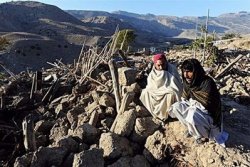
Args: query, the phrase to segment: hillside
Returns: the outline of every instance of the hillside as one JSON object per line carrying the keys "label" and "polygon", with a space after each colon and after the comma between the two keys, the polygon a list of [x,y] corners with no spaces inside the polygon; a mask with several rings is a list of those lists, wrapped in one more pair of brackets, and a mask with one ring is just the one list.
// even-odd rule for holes
{"label": "hillside", "polygon": [[[59,59],[66,63],[72,63],[73,59],[79,55],[81,47],[84,42],[86,46],[95,45],[102,46],[109,39],[119,24],[119,29],[134,29],[137,36],[133,44],[134,50],[152,47],[161,47],[166,48],[169,43],[172,45],[179,44],[185,44],[191,41],[195,36],[195,31],[196,23],[204,24],[207,17],[193,17],[159,16],[151,14],[139,14],[122,11],[117,11],[112,13],[100,11],[90,11],[76,10],[64,11],[57,7],[51,5],[33,1],[17,1],[0,4],[0,34],[9,41],[9,46],[3,51],[0,54],[1,61],[5,63],[12,72],[19,72],[27,69],[37,70],[43,67],[48,67],[47,62]],[[250,17],[248,12],[240,12],[238,13],[232,13],[210,18],[209,23],[209,32],[215,31],[217,36],[230,32],[243,34],[250,33],[249,25],[250,23],[249,19]],[[38,45],[40,49],[34,52],[33,48]],[[37,55],[38,59],[33,59],[34,55]],[[25,59],[21,58],[20,55],[25,55]],[[33,60],[27,64],[26,60]],[[64,46],[68,49],[63,51]],[[53,43],[52,45],[47,43]]]}
{"label": "hillside", "polygon": [[[66,11],[79,19],[85,19],[90,17],[103,16],[109,16],[114,17],[121,20],[125,20],[129,23],[135,26],[135,27],[142,28],[146,31],[158,33],[172,37],[185,33],[191,35],[187,35],[188,38],[194,38],[194,33],[196,28],[196,24],[200,25],[204,25],[206,20],[206,16],[196,17],[188,17],[190,16],[181,17],[161,15],[145,14],[141,14],[131,13],[123,11],[116,11],[111,13],[98,11],[68,10],[70,11]],[[209,32],[214,32],[220,35],[227,33],[235,33],[246,34],[250,33],[250,12],[240,12],[238,13],[230,13],[221,15],[217,17],[209,17],[209,23],[208,28]]]}

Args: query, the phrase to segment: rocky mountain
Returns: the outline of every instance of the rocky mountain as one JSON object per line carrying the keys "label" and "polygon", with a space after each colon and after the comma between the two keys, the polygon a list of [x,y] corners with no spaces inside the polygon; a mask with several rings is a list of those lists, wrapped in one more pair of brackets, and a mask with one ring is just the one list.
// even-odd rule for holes
{"label": "rocky mountain", "polygon": [[[163,35],[170,37],[182,37],[184,33],[186,38],[194,38],[194,34],[197,24],[199,28],[201,25],[205,25],[206,20],[206,16],[198,17],[181,17],[160,15],[146,14],[139,14],[131,13],[123,11],[117,11],[110,13],[106,12],[94,11],[66,11],[79,19],[84,19],[92,17],[101,16],[108,16],[116,18],[125,21],[129,23],[137,29],[143,30],[147,32],[150,32]],[[209,17],[208,28],[209,32],[214,32],[219,35],[226,33],[235,33],[246,34],[250,33],[250,27],[249,29],[250,21],[250,13],[243,11],[238,13],[234,13],[224,14],[217,17]]]}
{"label": "rocky mountain", "polygon": [[[0,53],[0,61],[5,63],[8,67],[14,71],[26,70],[27,66],[33,70],[48,66],[46,61],[52,61],[56,59],[61,59],[67,62],[72,60],[78,56],[83,42],[87,45],[104,45],[105,43],[115,31],[116,28],[119,24],[119,29],[134,29],[137,36],[134,46],[138,48],[157,46],[162,46],[166,47],[166,42],[176,44],[181,44],[189,42],[195,35],[195,28],[197,23],[204,24],[207,17],[189,17],[159,16],[151,14],[139,14],[122,11],[111,12],[113,13],[98,11],[70,10],[64,11],[55,6],[33,1],[16,1],[0,4],[0,35],[10,41],[9,47],[2,53]],[[210,32],[215,31],[218,35],[229,32],[233,32],[243,34],[250,33],[250,14],[247,12],[240,12],[236,14],[232,13],[210,18],[208,27]]]}
{"label": "rocky mountain", "polygon": [[[9,68],[11,71],[16,72],[28,69],[37,70],[43,67],[49,67],[48,62],[53,62],[57,59],[62,59],[62,61],[66,63],[71,62],[79,55],[82,45],[84,42],[88,45],[94,45],[107,36],[110,37],[114,32],[116,27],[110,28],[108,32],[106,26],[101,27],[101,24],[93,24],[90,22],[83,22],[57,7],[39,2],[27,1],[17,1],[0,4],[0,35],[8,40],[10,44],[5,51],[0,53],[0,62],[3,62],[5,66]],[[105,20],[102,24],[106,25]]]}

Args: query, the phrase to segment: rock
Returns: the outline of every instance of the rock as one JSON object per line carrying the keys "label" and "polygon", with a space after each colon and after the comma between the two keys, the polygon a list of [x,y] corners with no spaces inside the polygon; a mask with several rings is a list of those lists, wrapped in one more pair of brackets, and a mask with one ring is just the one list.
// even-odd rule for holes
{"label": "rock", "polygon": [[123,86],[122,89],[122,95],[123,95],[128,92],[134,92],[135,94],[139,94],[141,91],[141,89],[138,83],[134,83],[129,86]]}
{"label": "rock", "polygon": [[63,167],[68,167],[72,166],[74,158],[74,154],[72,153],[70,153],[65,159],[62,165],[60,166]]}
{"label": "rock", "polygon": [[130,146],[129,140],[114,133],[102,133],[99,142],[99,147],[103,149],[104,150],[104,154],[103,156],[108,159],[112,159],[121,157],[122,156],[132,155],[132,149]]}
{"label": "rock", "polygon": [[115,99],[108,94],[109,93],[105,93],[100,97],[99,102],[99,104],[105,107],[114,107],[115,105]]}
{"label": "rock", "polygon": [[77,123],[77,127],[78,127],[84,124],[84,123],[88,123],[89,119],[89,116],[85,113],[80,114],[78,116]]}
{"label": "rock", "polygon": [[136,108],[136,116],[139,117],[146,117],[151,116],[150,112],[143,106],[137,105]]}
{"label": "rock", "polygon": [[107,166],[110,167],[131,167],[130,161],[131,163],[131,157],[122,157],[120,158],[116,161],[116,162],[111,165]]}
{"label": "rock", "polygon": [[52,128],[50,132],[49,138],[51,139],[49,140],[55,141],[59,140],[63,137],[67,135],[68,131],[70,126],[68,121],[67,118],[59,118],[56,122]]}
{"label": "rock", "polygon": [[92,149],[90,150],[86,150],[81,152],[77,154],[75,154],[73,164],[72,166],[75,167],[104,167],[103,151],[99,149]]}
{"label": "rock", "polygon": [[117,120],[117,121],[116,125],[114,129],[114,133],[118,134],[122,136],[129,136],[133,129],[135,122],[136,116],[135,111],[136,110],[132,109],[128,111],[126,111],[120,115],[118,115]]}
{"label": "rock", "polygon": [[135,157],[122,157],[116,161],[116,162],[111,165],[107,166],[110,167],[150,167],[150,165],[148,161],[146,160],[144,156],[140,155],[136,155]]}
{"label": "rock", "polygon": [[84,124],[76,128],[74,132],[74,136],[76,136],[80,138],[84,143],[91,144],[95,142],[96,140],[97,142],[97,137],[98,133],[97,129],[91,125],[87,124],[89,123],[84,123]]}
{"label": "rock", "polygon": [[167,147],[166,144],[166,140],[163,135],[160,131],[156,131],[154,134],[148,137],[144,146],[145,148],[143,152],[143,153],[147,160],[151,162],[152,163],[159,162],[163,162],[166,157],[166,153],[165,152]]}
{"label": "rock", "polygon": [[135,83],[136,76],[136,72],[137,72],[135,69],[126,67],[121,67],[123,68],[118,68],[118,80],[119,84],[123,86],[127,86],[132,84]]}
{"label": "rock", "polygon": [[14,164],[14,167],[26,167],[30,166],[31,160],[32,162],[33,153],[29,153],[27,154],[26,154],[20,157],[17,157]]}
{"label": "rock", "polygon": [[113,108],[115,107],[108,107],[105,109],[105,113],[103,113],[107,116],[115,117],[116,113],[115,109]]}
{"label": "rock", "polygon": [[63,148],[69,152],[77,152],[78,150],[79,145],[78,144],[72,137],[73,136],[66,136],[57,141],[54,145],[55,147],[59,147]]}
{"label": "rock", "polygon": [[54,124],[54,122],[52,121],[41,120],[37,122],[36,122],[34,130],[37,134],[37,132],[44,134],[48,134],[53,126]]}
{"label": "rock", "polygon": [[101,124],[104,128],[109,129],[110,129],[114,121],[114,118],[108,117],[104,118],[106,119],[101,120]]}
{"label": "rock", "polygon": [[67,118],[71,125],[72,124],[73,124],[74,121],[77,121],[78,115],[84,112],[85,111],[83,106],[81,105],[77,105],[77,106],[73,108],[67,112]]}
{"label": "rock", "polygon": [[140,155],[136,155],[136,156],[132,158],[131,163],[132,167],[150,167],[150,165],[146,158],[144,156]]}
{"label": "rock", "polygon": [[40,135],[36,137],[36,146],[38,147],[43,146],[45,146],[43,147],[48,146],[49,142],[49,137],[46,135]]}
{"label": "rock", "polygon": [[35,150],[34,155],[32,159],[30,167],[45,166],[61,166],[62,163],[64,158],[65,158],[67,152],[68,151],[62,148],[52,147],[51,148],[47,147],[41,147],[36,151]]}
{"label": "rock", "polygon": [[134,130],[132,134],[131,139],[136,142],[140,142],[138,143],[144,142],[147,137],[151,135],[158,129],[160,125],[158,124],[157,123],[153,117],[146,117],[144,118],[137,118],[135,123]]}

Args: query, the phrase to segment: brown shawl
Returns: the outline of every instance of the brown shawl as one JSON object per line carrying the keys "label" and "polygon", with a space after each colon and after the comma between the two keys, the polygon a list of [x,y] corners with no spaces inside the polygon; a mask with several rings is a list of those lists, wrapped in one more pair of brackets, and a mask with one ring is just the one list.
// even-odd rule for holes
{"label": "brown shawl", "polygon": [[184,70],[187,65],[193,69],[193,78],[191,83],[187,83],[182,72],[183,84],[183,92],[182,96],[186,99],[188,100],[191,98],[198,101],[199,102],[207,109],[209,114],[210,114],[214,121],[214,124],[218,125],[220,124],[221,110],[221,106],[220,95],[213,79],[205,74],[205,72],[198,60],[194,59],[188,59],[183,62],[182,67],[182,71]]}

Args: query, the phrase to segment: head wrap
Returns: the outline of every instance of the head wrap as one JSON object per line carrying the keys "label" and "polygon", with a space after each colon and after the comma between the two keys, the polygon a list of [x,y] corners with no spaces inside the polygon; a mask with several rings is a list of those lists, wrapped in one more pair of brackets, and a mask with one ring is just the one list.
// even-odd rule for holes
{"label": "head wrap", "polygon": [[156,60],[161,60],[166,61],[166,58],[164,54],[157,54],[153,56],[153,62],[155,63],[158,61]]}
{"label": "head wrap", "polygon": [[[199,61],[196,59],[188,59],[184,61],[181,66],[182,72],[182,76],[184,84],[188,85],[186,86],[194,87],[198,85],[202,82],[204,77],[205,77],[205,72]],[[193,72],[193,76],[192,81],[190,84],[186,82],[185,78],[184,80],[184,76],[183,71],[186,70],[191,71]]]}

